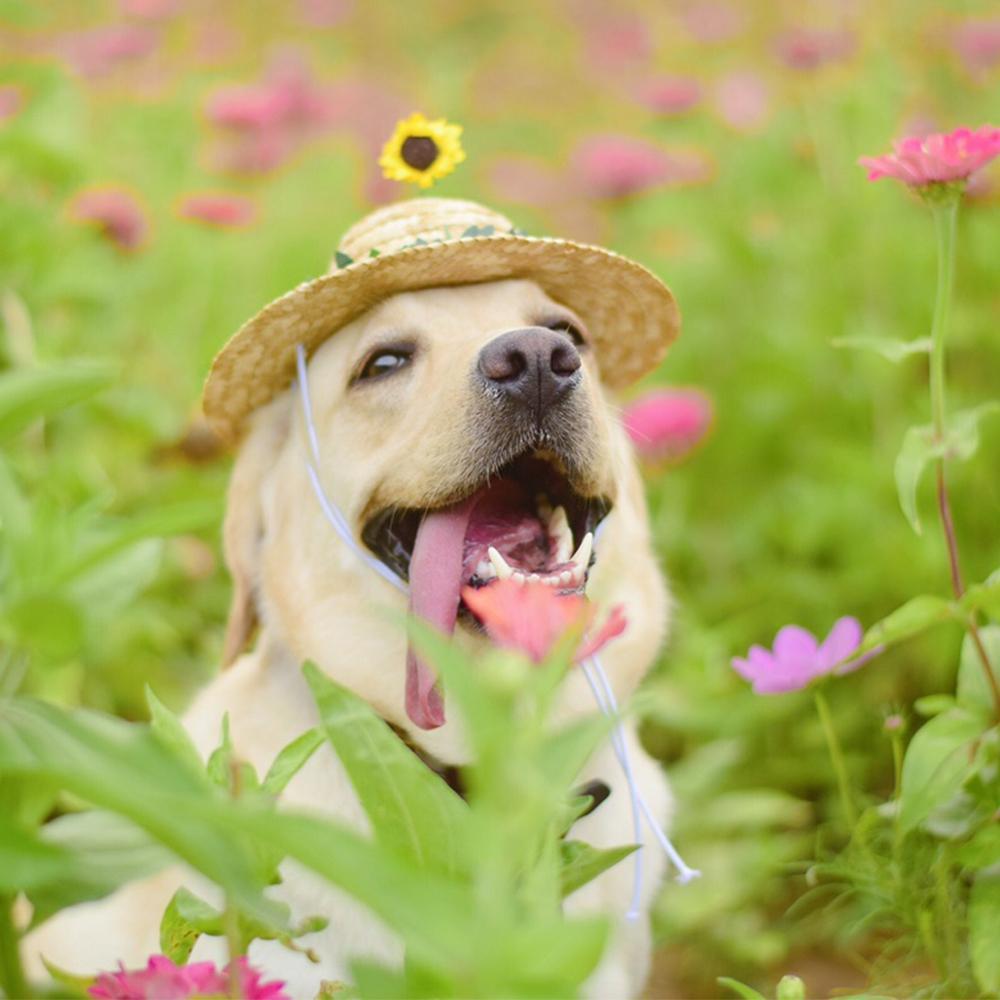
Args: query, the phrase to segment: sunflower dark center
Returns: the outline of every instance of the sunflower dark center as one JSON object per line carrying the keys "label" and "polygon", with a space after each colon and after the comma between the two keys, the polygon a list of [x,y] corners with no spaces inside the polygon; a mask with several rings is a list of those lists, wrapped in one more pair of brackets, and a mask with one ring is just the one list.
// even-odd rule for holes
{"label": "sunflower dark center", "polygon": [[430,167],[437,158],[439,151],[437,144],[430,137],[422,136],[409,136],[404,141],[401,148],[401,157],[406,164],[417,170],[424,170]]}

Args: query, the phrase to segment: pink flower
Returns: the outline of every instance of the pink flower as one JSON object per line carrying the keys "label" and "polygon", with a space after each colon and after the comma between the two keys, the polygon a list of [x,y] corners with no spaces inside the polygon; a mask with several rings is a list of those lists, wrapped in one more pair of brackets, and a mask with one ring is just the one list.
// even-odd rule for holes
{"label": "pink flower", "polygon": [[695,39],[703,43],[716,43],[730,40],[744,30],[746,19],[744,13],[733,5],[719,0],[702,0],[690,6],[684,16],[685,27]]}
{"label": "pink flower", "polygon": [[635,194],[656,186],[670,184],[679,185],[703,182],[712,175],[712,164],[706,155],[697,151],[669,151],[655,144],[639,138],[608,133],[582,140],[569,160],[579,173],[585,191],[592,197],[617,198]]}
{"label": "pink flower", "polygon": [[125,63],[137,60],[147,56],[159,45],[160,34],[151,27],[134,24],[109,24],[64,36],[60,43],[68,60],[82,76],[94,78],[109,74]]}
{"label": "pink flower", "polygon": [[249,225],[256,220],[256,205],[247,197],[225,193],[203,193],[188,195],[178,205],[178,214],[183,218],[219,227],[240,227]]}
{"label": "pink flower", "polygon": [[969,19],[956,28],[952,36],[953,45],[966,70],[973,76],[983,76],[1000,62],[1000,17],[980,19]]}
{"label": "pink flower", "polygon": [[914,187],[923,187],[931,184],[964,181],[973,173],[1000,155],[1000,129],[990,126],[982,126],[974,131],[962,127],[946,134],[937,133],[919,137],[907,137],[894,144],[895,153],[875,157],[861,157],[858,163],[868,168],[868,180],[875,180],[888,176]]}
{"label": "pink flower", "polygon": [[226,132],[218,158],[224,168],[245,172],[262,172],[277,166],[311,137],[329,128],[340,110],[329,89],[321,86],[315,80],[297,50],[285,50],[273,61],[262,81],[250,84],[225,87],[216,91],[206,104],[206,116],[210,122]]}
{"label": "pink flower", "polygon": [[10,119],[20,111],[24,102],[23,92],[19,86],[12,84],[8,85],[0,85],[0,122]]}
{"label": "pink flower", "polygon": [[146,238],[148,227],[146,216],[137,198],[125,189],[110,187],[90,189],[77,194],[70,207],[70,216],[78,221],[95,225],[107,239],[123,250],[135,251]]}
{"label": "pink flower", "polygon": [[713,410],[711,400],[698,389],[679,389],[675,390],[653,390],[626,405],[623,414],[624,427],[640,455],[645,458],[655,460],[675,460],[685,455],[704,438],[712,422]]}
{"label": "pink flower", "polygon": [[609,17],[607,13],[613,9],[610,5],[602,6],[598,17],[587,19],[592,22],[586,27],[587,45],[587,69],[597,69],[609,73],[619,73],[647,60],[652,52],[652,42],[648,26],[640,17],[634,14],[617,13]]}
{"label": "pink flower", "polygon": [[350,16],[354,8],[354,0],[298,0],[299,19],[302,23],[314,28],[326,28],[333,27],[345,20]]}
{"label": "pink flower", "polygon": [[702,96],[701,84],[693,77],[664,75],[648,81],[639,87],[636,96],[640,103],[657,113],[665,115],[677,115],[688,111],[700,101]]}
{"label": "pink flower", "polygon": [[126,15],[152,20],[161,20],[171,18],[179,13],[181,5],[181,0],[119,0],[119,7],[121,12]]}
{"label": "pink flower", "polygon": [[[585,597],[575,594],[559,594],[547,584],[530,581],[521,584],[509,579],[500,580],[478,589],[469,587],[462,590],[462,596],[467,606],[483,623],[494,642],[501,647],[523,653],[535,663],[543,662],[566,632],[573,630],[582,634],[593,621],[594,608]],[[621,605],[613,608],[601,627],[579,643],[573,657],[576,662],[589,658],[624,631],[627,623]]]}
{"label": "pink flower", "polygon": [[771,94],[769,86],[759,74],[751,70],[729,72],[716,83],[713,99],[715,110],[725,122],[737,131],[750,132],[760,129],[766,122],[770,114]]}
{"label": "pink flower", "polygon": [[846,29],[835,30],[798,27],[781,34],[776,40],[775,47],[779,58],[792,69],[807,71],[817,69],[827,63],[847,58],[853,52],[855,45],[855,36]]}
{"label": "pink flower", "polygon": [[[118,972],[100,974],[88,991],[91,996],[105,1000],[184,1000],[195,997],[223,997],[229,995],[229,967],[219,970],[211,961],[178,966],[165,956],[154,956],[149,959],[145,969],[127,970],[121,964]],[[279,981],[263,982],[261,973],[250,966],[244,956],[237,959],[237,972],[240,982],[240,996],[252,1000],[290,1000],[284,991],[284,983]]]}
{"label": "pink flower", "polygon": [[861,645],[862,627],[854,617],[843,617],[837,621],[821,645],[812,634],[799,626],[791,625],[783,627],[777,634],[772,652],[756,645],[751,648],[746,658],[733,658],[732,667],[745,679],[752,682],[756,694],[777,694],[800,690],[817,678],[832,673],[842,675],[858,668],[880,651],[876,650],[842,664]]}

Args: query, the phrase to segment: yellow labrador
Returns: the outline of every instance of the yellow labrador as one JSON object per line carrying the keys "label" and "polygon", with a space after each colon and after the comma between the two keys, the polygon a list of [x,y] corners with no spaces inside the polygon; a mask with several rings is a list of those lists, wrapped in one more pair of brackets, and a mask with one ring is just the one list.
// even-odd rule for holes
{"label": "yellow labrador", "polygon": [[[629,627],[606,651],[605,664],[619,700],[627,699],[651,664],[664,637],[670,606],[651,546],[641,485],[629,443],[605,394],[582,320],[526,279],[396,293],[351,323],[315,351],[308,368],[324,487],[365,547],[410,583],[412,608],[474,651],[485,639],[456,609],[461,585],[486,586],[496,575],[535,574],[562,590],[583,590],[599,605],[624,604]],[[317,721],[299,666],[307,658],[361,696],[426,754],[447,765],[466,760],[461,734],[426,667],[407,653],[405,635],[385,627],[384,607],[407,600],[360,560],[326,522],[306,472],[307,438],[298,392],[292,387],[256,412],[235,463],[225,526],[225,552],[235,585],[226,649],[235,662],[200,694],[184,721],[203,754],[217,743],[222,716],[228,712],[236,752],[263,772],[281,748]],[[178,868],[124,888],[108,899],[61,914],[28,939],[29,950],[75,972],[142,963],[158,949],[159,916],[176,888],[185,881],[204,892],[192,875]],[[275,892],[298,917],[320,913],[330,917],[329,927],[303,941],[322,958],[318,966],[272,942],[255,942],[250,957],[301,997],[314,996],[320,980],[348,978],[348,961],[359,954],[399,962],[401,945],[371,914],[316,877],[289,863]],[[648,920],[624,921],[632,890],[632,869],[626,862],[568,897],[568,911],[603,911],[620,919],[614,941],[587,992],[605,998],[637,995],[646,979],[651,950]],[[367,821],[338,761],[328,747],[319,751],[285,790],[284,803],[326,812],[363,830]],[[628,792],[609,744],[595,753],[579,780],[602,780],[613,791],[607,801],[577,823],[572,835],[602,847],[634,842]],[[624,734],[640,788],[657,819],[667,822],[671,798],[661,770],[642,750],[628,724]],[[561,718],[595,711],[594,700],[580,672],[571,673],[561,693]],[[646,912],[662,878],[664,862],[658,851],[646,850],[643,899]],[[194,956],[221,958],[221,942],[203,937]],[[590,555],[588,537],[603,519],[599,543]],[[253,650],[240,655],[256,628]]]}

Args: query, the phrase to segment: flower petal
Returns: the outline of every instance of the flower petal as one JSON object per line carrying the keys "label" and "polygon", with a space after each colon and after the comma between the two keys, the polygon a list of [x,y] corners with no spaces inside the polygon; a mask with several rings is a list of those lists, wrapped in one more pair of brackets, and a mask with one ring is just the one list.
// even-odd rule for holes
{"label": "flower petal", "polygon": [[819,658],[827,672],[841,661],[845,659],[858,648],[861,642],[863,631],[859,621],[853,617],[847,616],[839,619],[834,625],[819,650]]}

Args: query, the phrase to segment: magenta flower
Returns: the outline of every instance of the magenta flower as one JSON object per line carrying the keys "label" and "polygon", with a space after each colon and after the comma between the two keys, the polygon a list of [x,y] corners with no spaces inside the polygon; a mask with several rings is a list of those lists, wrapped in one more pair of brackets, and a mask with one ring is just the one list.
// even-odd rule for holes
{"label": "magenta flower", "polygon": [[66,35],[60,40],[59,45],[67,59],[80,75],[90,78],[96,78],[108,75],[124,64],[139,60],[151,54],[159,46],[160,34],[151,27],[144,25],[123,23],[104,25]]}
{"label": "magenta flower", "polygon": [[796,27],[782,34],[776,39],[775,46],[778,57],[789,67],[796,70],[807,71],[815,70],[828,63],[845,59],[851,55],[855,47],[855,36],[846,29],[833,30],[801,27]]}
{"label": "magenta flower", "polygon": [[148,225],[145,214],[137,198],[125,189],[110,187],[89,189],[78,194],[70,206],[70,214],[75,220],[96,226],[105,238],[123,250],[134,251],[142,244],[147,235]]}
{"label": "magenta flower", "polygon": [[256,220],[256,206],[250,199],[242,196],[225,193],[202,193],[185,196],[178,206],[178,214],[183,218],[222,228],[231,228],[247,226]]}
{"label": "magenta flower", "polygon": [[772,652],[756,645],[751,648],[746,658],[734,657],[731,665],[745,679],[752,682],[756,694],[777,694],[800,690],[817,678],[832,673],[839,675],[855,670],[877,654],[878,649],[844,663],[859,646],[862,638],[862,627],[854,617],[843,617],[837,621],[821,645],[809,631],[795,625],[784,626],[776,635]]}
{"label": "magenta flower", "polygon": [[639,87],[636,95],[639,102],[654,112],[665,115],[679,115],[691,109],[702,99],[702,88],[698,80],[691,77],[671,75],[664,75],[648,81]]}
{"label": "magenta flower", "polygon": [[962,181],[1000,155],[1000,129],[990,126],[982,126],[974,131],[963,127],[948,133],[937,133],[920,137],[910,136],[894,144],[895,153],[874,157],[861,157],[858,162],[868,169],[868,179],[873,181],[885,177],[897,179],[910,186],[919,188],[934,184]]}
{"label": "magenta flower", "polygon": [[974,77],[982,77],[1000,62],[1000,17],[979,19],[969,19],[956,28],[952,36],[952,43],[966,70]]}
{"label": "magenta flower", "polygon": [[0,85],[0,123],[15,116],[23,108],[24,96],[20,87],[13,84],[8,85]]}
{"label": "magenta flower", "polygon": [[[181,966],[175,965],[167,956],[154,956],[149,959],[145,969],[127,970],[121,964],[118,972],[100,974],[88,991],[91,996],[103,1000],[185,1000],[198,997],[223,997],[229,995],[229,967],[219,970],[212,962],[202,962]],[[284,989],[284,983],[278,981],[264,982],[261,973],[250,966],[244,956],[237,959],[237,972],[240,982],[239,995],[247,1000],[290,1000]]]}
{"label": "magenta flower", "polygon": [[591,137],[582,141],[572,155],[570,161],[578,173],[584,189],[591,197],[606,198],[618,198],[636,194],[654,187],[670,184],[679,185],[703,182],[711,176],[713,168],[707,156],[699,151],[669,151],[655,144],[640,138],[615,134],[606,134]]}
{"label": "magenta flower", "polygon": [[677,460],[691,451],[705,436],[712,422],[713,410],[711,400],[698,389],[653,390],[625,406],[622,419],[625,429],[642,458],[654,460]]}
{"label": "magenta flower", "polygon": [[760,74],[752,70],[736,70],[725,75],[716,83],[713,96],[714,109],[728,125],[740,132],[753,132],[763,127],[771,114],[771,89]]}
{"label": "magenta flower", "polygon": [[569,630],[579,630],[580,636],[573,657],[574,662],[580,662],[593,656],[609,642],[625,631],[627,624],[622,605],[615,605],[601,626],[584,634],[594,623],[595,609],[585,596],[574,594],[559,594],[553,587],[532,581],[518,583],[511,579],[497,581],[478,589],[468,587],[463,589],[462,596],[469,609],[482,621],[491,639],[500,647],[520,652],[536,663],[542,663]]}
{"label": "magenta flower", "polygon": [[718,0],[701,0],[689,7],[684,16],[685,26],[690,34],[698,41],[707,44],[717,43],[731,40],[741,33],[747,24],[744,12],[732,4]]}

